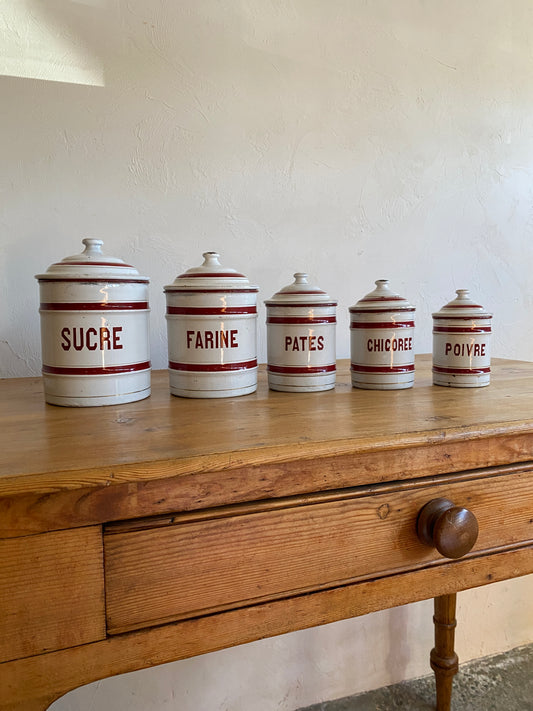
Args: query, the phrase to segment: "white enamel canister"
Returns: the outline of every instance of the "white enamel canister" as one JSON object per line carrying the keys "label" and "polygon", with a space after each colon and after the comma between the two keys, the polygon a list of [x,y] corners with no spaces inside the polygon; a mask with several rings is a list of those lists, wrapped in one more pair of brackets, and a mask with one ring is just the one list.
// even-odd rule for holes
{"label": "white enamel canister", "polygon": [[82,254],[72,256],[50,266],[46,272],[35,277],[39,280],[42,353],[42,368],[46,402],[56,405],[75,406],[98,406],[132,402],[148,397],[150,393],[150,375],[148,278],[140,276],[138,270],[119,259],[102,254],[103,241],[96,239],[83,239],[85,249]]}
{"label": "white enamel canister", "polygon": [[390,289],[388,280],[378,280],[374,291],[368,294],[350,308],[351,354],[351,371],[352,385],[357,388],[386,390],[409,388],[414,384],[414,318],[415,308],[404,298],[395,293]]}
{"label": "white enamel canister", "polygon": [[265,302],[267,310],[267,319],[268,383],[272,390],[292,392],[306,392],[328,390],[335,386],[336,370],[336,302],[326,292],[308,283],[308,275],[304,273],[296,273],[294,283],[283,288],[270,299]]}
{"label": "white enamel canister", "polygon": [[176,278],[174,282],[163,289],[166,293],[170,391],[173,395],[197,398],[218,398],[250,394],[257,389],[257,287],[252,285],[244,275],[234,270],[223,267],[216,252],[205,252],[202,266],[190,269]]}
{"label": "white enamel canister", "polygon": [[433,384],[454,387],[482,387],[490,384],[490,345],[492,317],[483,307],[472,300],[467,289],[458,289],[456,298],[447,304],[438,312],[433,314]]}

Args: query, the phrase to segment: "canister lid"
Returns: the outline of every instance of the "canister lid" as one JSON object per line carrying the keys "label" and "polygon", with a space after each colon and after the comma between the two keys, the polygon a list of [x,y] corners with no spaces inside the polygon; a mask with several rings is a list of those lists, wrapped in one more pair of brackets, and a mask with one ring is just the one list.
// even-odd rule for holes
{"label": "canister lid", "polygon": [[294,274],[295,281],[291,284],[278,291],[271,299],[264,301],[267,306],[299,305],[306,306],[312,305],[321,306],[337,306],[337,301],[332,299],[326,292],[319,288],[308,283],[308,273],[299,272]]}
{"label": "canister lid", "polygon": [[348,309],[351,313],[355,312],[364,313],[386,311],[415,311],[415,307],[410,304],[407,300],[391,290],[389,286],[389,280],[381,279],[375,282],[376,288],[360,300],[353,306]]}
{"label": "canister lid", "polygon": [[203,253],[204,261],[200,266],[192,268],[177,277],[173,283],[164,287],[164,292],[180,291],[184,290],[189,291],[222,290],[235,290],[251,292],[258,292],[258,287],[251,285],[247,277],[235,270],[222,266],[219,260],[220,254],[212,251]]}
{"label": "canister lid", "polygon": [[39,281],[57,280],[76,281],[128,281],[148,283],[149,279],[145,277],[141,277],[137,269],[118,258],[107,256],[102,253],[103,240],[87,238],[81,241],[85,246],[83,253],[67,257],[59,262],[52,264],[44,274],[35,275]]}
{"label": "canister lid", "polygon": [[439,319],[460,318],[491,318],[492,314],[487,312],[483,307],[472,300],[468,289],[458,289],[456,292],[457,297],[443,307],[439,312],[433,313],[433,318]]}

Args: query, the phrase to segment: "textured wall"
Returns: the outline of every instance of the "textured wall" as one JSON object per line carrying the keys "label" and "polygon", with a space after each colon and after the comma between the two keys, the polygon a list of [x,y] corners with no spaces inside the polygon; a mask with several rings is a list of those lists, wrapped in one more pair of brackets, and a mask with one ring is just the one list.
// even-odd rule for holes
{"label": "textured wall", "polygon": [[[374,279],[385,277],[418,307],[417,351],[430,351],[431,313],[450,299],[458,287],[468,287],[485,306],[495,311],[494,354],[530,358],[533,335],[522,327],[533,306],[529,280],[533,251],[533,82],[533,6],[527,0],[463,2],[299,0],[293,2],[223,1],[36,2],[28,0],[29,24],[23,28],[20,10],[10,28],[28,39],[26,55],[32,54],[31,31],[41,27],[37,49],[43,52],[45,36],[59,38],[63,54],[52,44],[41,65],[71,77],[76,47],[104,87],[0,76],[2,139],[0,227],[3,239],[1,292],[0,374],[10,376],[40,372],[36,274],[58,259],[77,252],[82,236],[103,237],[107,251],[131,262],[152,278],[152,338],[154,367],[165,366],[166,342],[162,286],[184,269],[199,263],[205,249],[221,250],[224,262],[243,271],[261,287],[261,301],[290,281],[294,270],[309,271],[315,281],[339,299],[338,354],[348,356],[347,307],[372,288]],[[263,316],[260,312],[260,353],[265,357]]]}
{"label": "textured wall", "polygon": [[[417,306],[417,352],[431,349],[431,314],[465,286],[494,314],[494,355],[530,359],[533,347],[531,272],[533,252],[533,5],[527,0],[449,0],[445,3],[423,0],[131,0],[125,1],[5,0],[0,11],[0,26],[8,38],[0,47],[0,70],[13,76],[0,76],[0,235],[0,376],[38,374],[40,367],[37,282],[32,277],[54,261],[78,251],[82,236],[102,237],[108,252],[125,259],[151,278],[153,365],[164,368],[167,356],[162,286],[201,260],[201,251],[219,249],[226,264],[242,271],[261,287],[260,301],[291,281],[293,271],[309,271],[314,281],[339,299],[338,356],[348,356],[347,307],[373,288],[374,279],[383,278]],[[91,686],[56,704],[57,711],[80,709],[285,710],[424,672],[431,633],[429,607],[425,604],[223,652]],[[463,657],[476,656],[533,640],[533,617],[519,602],[531,592],[531,578],[464,595]],[[260,311],[260,359],[265,359],[264,310]]]}

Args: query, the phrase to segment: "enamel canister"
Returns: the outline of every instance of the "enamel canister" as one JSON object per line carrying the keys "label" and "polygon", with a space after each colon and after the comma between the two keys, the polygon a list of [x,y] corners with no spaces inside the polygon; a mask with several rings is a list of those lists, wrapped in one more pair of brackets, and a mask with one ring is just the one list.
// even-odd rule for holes
{"label": "enamel canister", "polygon": [[390,289],[388,280],[378,280],[374,291],[368,294],[350,308],[351,356],[351,373],[352,385],[357,388],[386,390],[409,388],[414,384],[414,318],[415,308],[404,298],[395,293]]}
{"label": "enamel canister", "polygon": [[270,299],[265,301],[267,312],[267,370],[269,387],[273,390],[292,392],[307,392],[329,390],[335,386],[336,370],[336,302],[326,292],[308,283],[308,275],[304,273],[295,273],[295,282],[283,288]]}
{"label": "enamel canister", "polygon": [[202,266],[190,269],[176,278],[173,283],[163,288],[166,293],[170,391],[173,395],[196,398],[219,398],[244,395],[254,392],[257,387],[257,287],[252,285],[246,277],[235,270],[222,267],[217,252],[205,252]]}
{"label": "enamel canister", "polygon": [[103,241],[96,239],[84,239],[85,250],[80,254],[68,257],[50,266],[46,272],[35,277],[39,280],[42,353],[42,369],[46,402],[56,405],[75,406],[98,406],[132,402],[148,397],[150,393],[150,375],[148,278],[140,276],[137,270],[120,259],[102,254]]}
{"label": "enamel canister", "polygon": [[433,314],[433,384],[454,387],[482,387],[490,384],[490,346],[492,315],[470,298],[468,289],[458,289],[456,298],[447,304],[438,312]]}

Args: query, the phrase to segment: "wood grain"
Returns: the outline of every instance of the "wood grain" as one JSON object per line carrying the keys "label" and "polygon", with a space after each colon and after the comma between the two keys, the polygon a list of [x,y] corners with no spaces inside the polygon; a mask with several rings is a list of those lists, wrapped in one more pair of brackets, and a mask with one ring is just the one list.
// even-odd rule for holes
{"label": "wood grain", "polygon": [[5,537],[157,514],[190,510],[264,498],[275,498],[464,470],[533,460],[533,418],[530,405],[533,388],[533,364],[510,361],[494,361],[491,385],[487,388],[460,390],[432,386],[429,357],[418,357],[415,388],[384,392],[351,389],[347,362],[340,362],[338,384],[333,392],[292,394],[269,391],[262,371],[256,395],[212,401],[183,399],[169,396],[166,372],[153,373],[153,397],[137,403],[101,408],[62,408],[43,404],[40,379],[2,380],[0,404],[0,535]]}
{"label": "wood grain", "polygon": [[105,637],[104,591],[101,531],[99,527],[62,531],[23,538],[0,541],[0,608],[1,614],[0,661],[33,655],[94,641]]}
{"label": "wood grain", "polygon": [[[44,405],[39,378],[0,382],[0,602],[6,631],[0,643],[0,691],[0,710],[40,711],[61,694],[89,681],[266,637],[533,572],[533,411],[533,364],[495,360],[489,388],[462,390],[433,387],[428,357],[418,357],[415,388],[402,391],[377,392],[351,389],[347,362],[339,363],[340,375],[334,392],[299,394],[269,392],[263,370],[256,395],[213,401],[172,398],[165,373],[154,373],[152,398],[122,406],[74,409]],[[447,561],[417,540],[415,522],[419,508],[439,495],[471,510],[479,521],[480,534],[473,551],[460,561]],[[114,633],[146,625],[143,629],[104,636],[106,620]],[[105,528],[106,576],[103,569],[102,524]],[[104,583],[108,588],[107,621],[104,608]]]}
{"label": "wood grain", "polygon": [[114,633],[249,603],[344,584],[359,579],[420,567],[444,558],[434,549],[419,542],[416,529],[417,515],[428,501],[445,495],[457,503],[467,505],[479,520],[480,533],[473,551],[481,551],[533,540],[533,473],[531,469],[484,480],[481,488],[477,480],[406,489],[390,486],[387,493],[314,504],[280,510],[230,516],[213,520],[186,523],[104,536],[108,631]]}
{"label": "wood grain", "polygon": [[122,635],[72,649],[6,663],[0,665],[0,711],[21,711],[46,709],[51,695],[57,697],[83,684],[110,676],[177,660],[291,631],[328,623],[411,602],[451,593],[533,572],[533,547],[525,547],[512,551],[453,562],[445,565],[345,586],[316,593],[263,604]]}
{"label": "wood grain", "polygon": [[436,711],[449,711],[451,706],[453,678],[458,671],[458,657],[454,650],[456,621],[456,593],[435,597],[434,604],[435,646],[431,651],[430,658],[431,667],[435,673],[437,702]]}

